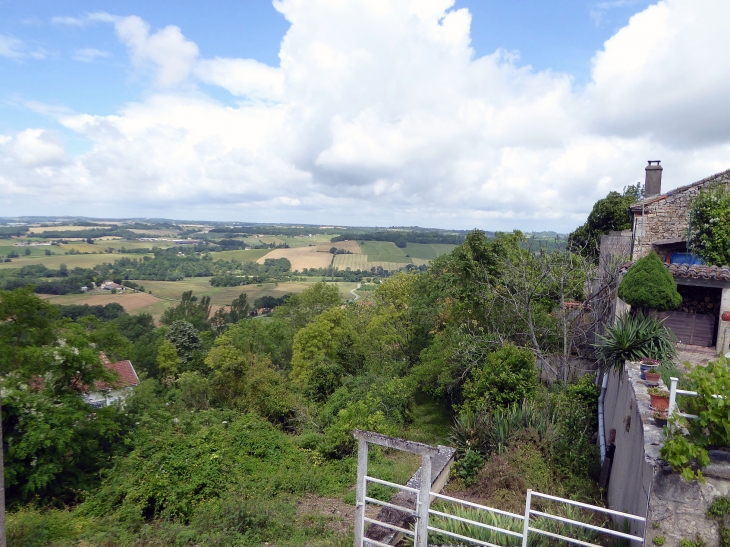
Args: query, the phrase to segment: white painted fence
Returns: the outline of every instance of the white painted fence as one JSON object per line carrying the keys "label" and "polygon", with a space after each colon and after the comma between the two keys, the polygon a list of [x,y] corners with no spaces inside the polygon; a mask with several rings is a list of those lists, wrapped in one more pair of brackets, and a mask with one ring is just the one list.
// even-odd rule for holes
{"label": "white painted fence", "polygon": [[[454,520],[473,527],[486,529],[520,540],[522,547],[527,547],[529,534],[538,534],[585,547],[602,547],[598,545],[531,526],[531,519],[535,517],[553,520],[595,532],[632,541],[639,545],[644,545],[644,536],[638,536],[582,522],[533,508],[533,498],[542,498],[555,503],[568,505],[642,523],[645,529],[646,519],[643,517],[528,490],[524,516],[430,491],[431,479],[431,459],[439,449],[418,443],[413,443],[366,432],[357,431],[355,435],[359,442],[355,538],[354,547],[391,547],[393,545],[366,538],[366,524],[378,525],[413,538],[413,547],[428,547],[428,533],[447,536],[469,544],[487,547],[500,547],[499,545],[429,525],[429,516],[435,516],[444,519]],[[417,454],[422,457],[420,489],[414,488],[367,476],[368,442]],[[522,523],[522,532],[501,528],[431,508],[431,497],[475,509],[516,519]],[[375,483],[413,493],[416,497],[415,509],[410,509],[367,496],[367,483]],[[365,508],[368,503],[397,510],[414,518],[416,523],[412,530],[366,517]]]}

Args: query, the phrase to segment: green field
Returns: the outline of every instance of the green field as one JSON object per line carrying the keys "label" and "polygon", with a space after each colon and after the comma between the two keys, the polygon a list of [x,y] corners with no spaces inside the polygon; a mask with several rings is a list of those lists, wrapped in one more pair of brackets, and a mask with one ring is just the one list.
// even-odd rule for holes
{"label": "green field", "polygon": [[386,270],[391,271],[395,271],[406,267],[410,262],[396,262],[370,261],[368,256],[361,254],[346,254],[342,255],[335,255],[333,264],[336,270],[347,270],[348,268],[352,271],[360,270],[365,271],[369,270],[374,267],[381,267]]}
{"label": "green field", "polygon": [[426,244],[408,243],[406,248],[402,250],[412,258],[431,260],[439,256],[450,253],[456,246],[451,244]]}
{"label": "green field", "polygon": [[412,263],[405,249],[401,249],[391,242],[367,241],[362,241],[358,240],[362,253],[368,256],[368,262],[375,262],[410,263]]}

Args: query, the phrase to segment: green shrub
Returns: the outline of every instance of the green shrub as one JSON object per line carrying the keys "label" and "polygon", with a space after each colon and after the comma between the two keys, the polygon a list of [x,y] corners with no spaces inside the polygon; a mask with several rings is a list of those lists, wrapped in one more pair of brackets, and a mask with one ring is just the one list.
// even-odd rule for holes
{"label": "green shrub", "polygon": [[691,207],[691,232],[690,239],[692,252],[700,256],[709,264],[721,266],[730,263],[730,196],[725,185],[719,185],[713,188],[704,189],[694,198]]}
{"label": "green shrub", "polygon": [[619,286],[618,296],[633,307],[663,311],[675,309],[682,303],[682,296],[678,293],[676,283],[669,271],[654,251],[634,263],[625,275]]}
{"label": "green shrub", "polygon": [[598,335],[598,342],[594,345],[599,364],[605,370],[620,370],[623,366],[625,361],[639,361],[644,358],[651,358],[666,362],[671,361],[676,355],[676,349],[674,345],[675,337],[662,321],[640,313],[635,315],[625,314],[616,320],[615,325],[607,326],[605,335]]}
{"label": "green shrub", "polygon": [[463,390],[464,398],[464,407],[474,411],[478,411],[490,408],[505,408],[522,401],[536,390],[538,383],[538,379],[534,354],[526,349],[507,344],[501,348],[488,354],[483,365],[472,370],[470,379],[465,382]]}

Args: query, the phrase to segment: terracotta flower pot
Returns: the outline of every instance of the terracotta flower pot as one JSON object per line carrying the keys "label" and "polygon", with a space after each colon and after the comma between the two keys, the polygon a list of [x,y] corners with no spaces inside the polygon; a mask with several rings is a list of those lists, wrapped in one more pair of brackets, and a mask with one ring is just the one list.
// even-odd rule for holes
{"label": "terracotta flower pot", "polygon": [[660,396],[652,394],[650,394],[651,405],[654,410],[659,411],[663,411],[668,410],[669,406],[669,395],[664,396]]}
{"label": "terracotta flower pot", "polygon": [[730,312],[726,312],[728,311],[722,313],[721,317],[723,321],[730,321]]}
{"label": "terracotta flower pot", "polygon": [[661,378],[661,374],[658,372],[646,371],[645,374],[646,379],[647,383],[651,384],[656,385],[658,384]]}

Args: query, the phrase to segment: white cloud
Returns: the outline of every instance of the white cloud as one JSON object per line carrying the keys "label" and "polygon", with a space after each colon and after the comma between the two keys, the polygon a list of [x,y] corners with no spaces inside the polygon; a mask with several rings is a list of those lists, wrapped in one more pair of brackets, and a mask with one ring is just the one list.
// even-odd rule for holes
{"label": "white cloud", "polygon": [[[30,133],[0,146],[0,190],[19,196],[17,188],[45,188],[44,198],[57,206],[73,188],[88,188],[74,213],[87,212],[91,202],[100,214],[156,214],[202,218],[387,225],[411,224],[508,229],[515,227],[569,231],[582,221],[596,199],[642,179],[645,159],[664,159],[665,188],[678,186],[730,167],[730,113],[722,92],[730,86],[730,63],[722,53],[728,49],[730,38],[720,27],[730,14],[724,0],[664,0],[636,15],[595,54],[591,84],[578,90],[569,75],[521,67],[517,53],[500,51],[477,59],[470,45],[470,13],[451,9],[452,0],[351,0],[277,0],[275,6],[291,25],[281,44],[279,68],[248,59],[204,58],[179,27],[152,29],[143,19],[98,13],[78,19],[84,24],[111,22],[137,70],[151,72],[154,85],[147,97],[107,116],[48,110],[68,130],[91,142],[91,149],[71,160],[48,134]],[[210,98],[201,83],[226,89],[239,103],[231,106]],[[133,197],[125,210],[113,196],[118,192]]]}
{"label": "white cloud", "polygon": [[24,166],[35,168],[39,167],[60,165],[68,163],[69,159],[65,152],[63,144],[57,137],[45,130],[41,129],[26,129],[17,135],[11,148],[13,156]]}
{"label": "white cloud", "polygon": [[110,52],[93,48],[82,48],[84,49],[79,49],[74,52],[74,59],[81,62],[89,63],[94,62],[102,58],[106,58],[110,56]]}
{"label": "white cloud", "polygon": [[21,60],[29,58],[38,60],[46,58],[49,54],[43,47],[31,47],[26,43],[12,36],[0,34],[0,57],[4,57],[17,60]]}

